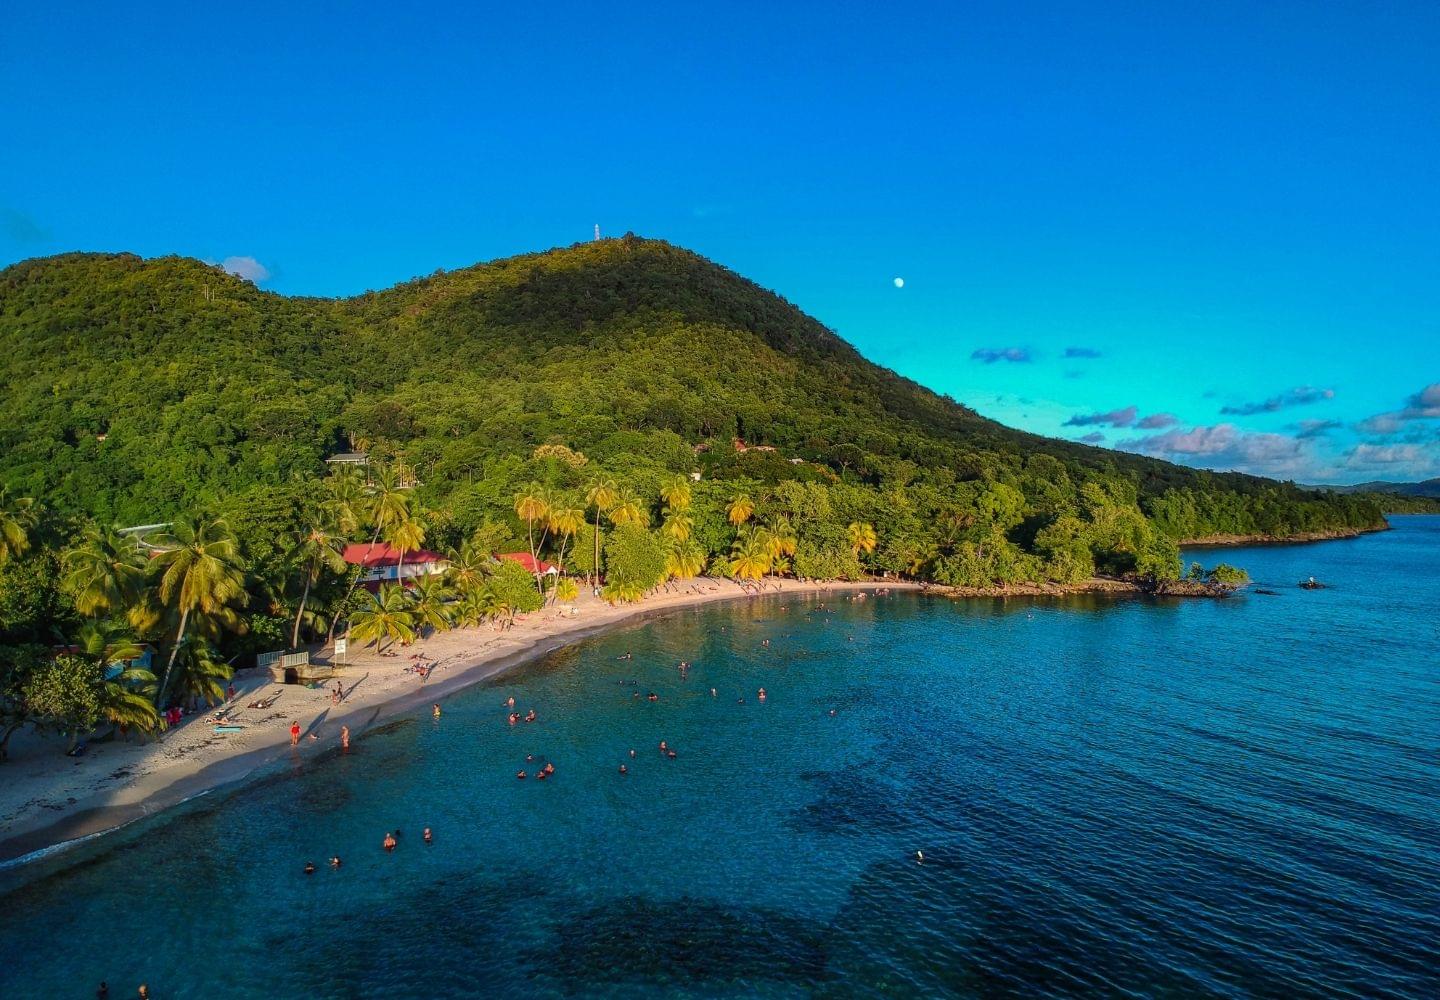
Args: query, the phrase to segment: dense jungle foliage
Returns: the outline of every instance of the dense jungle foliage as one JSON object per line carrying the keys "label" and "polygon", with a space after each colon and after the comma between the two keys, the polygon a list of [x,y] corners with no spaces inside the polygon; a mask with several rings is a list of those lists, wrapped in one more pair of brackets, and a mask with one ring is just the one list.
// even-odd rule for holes
{"label": "dense jungle foliage", "polygon": [[[403,641],[428,627],[514,614],[543,599],[490,553],[527,550],[587,576],[602,573],[611,599],[632,600],[665,581],[706,571],[753,581],[773,573],[830,579],[883,571],[973,587],[1032,581],[1078,582],[1098,572],[1164,581],[1181,576],[1178,541],[1218,534],[1287,534],[1380,526],[1382,507],[1375,497],[1320,492],[1238,474],[1216,474],[1017,432],[877,366],[779,297],[683,249],[630,236],[484,264],[344,300],[283,298],[193,259],[74,253],[0,270],[0,497],[0,640],[14,669],[0,678],[0,701],[14,719],[26,683],[50,706],[70,689],[100,692],[75,711],[87,723],[105,708],[92,666],[129,661],[103,642],[149,642],[166,669],[121,687],[156,701],[213,696],[234,657],[328,635],[339,617],[373,642]],[[466,569],[434,593],[365,593],[336,554],[345,541],[382,539],[403,550],[438,549]],[[171,521],[148,559],[112,527]],[[59,664],[35,651],[86,631],[88,645]],[[354,450],[369,454],[369,466],[327,475],[326,457]],[[70,686],[38,670],[90,677]]]}

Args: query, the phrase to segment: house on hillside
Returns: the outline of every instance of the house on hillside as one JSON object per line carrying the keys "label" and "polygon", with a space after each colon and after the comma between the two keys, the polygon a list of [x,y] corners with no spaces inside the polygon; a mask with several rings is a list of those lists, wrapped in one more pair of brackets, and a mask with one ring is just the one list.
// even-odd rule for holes
{"label": "house on hillside", "polygon": [[558,576],[560,572],[559,567],[542,560],[536,560],[527,552],[497,554],[497,558],[519,564],[528,572],[533,574],[537,573],[547,576]]}
{"label": "house on hillside", "polygon": [[364,452],[347,452],[337,454],[329,457],[325,460],[328,465],[341,465],[364,466],[368,465],[368,454]]}
{"label": "house on hillside", "polygon": [[347,544],[342,557],[351,565],[362,567],[361,584],[374,593],[382,583],[407,583],[414,579],[444,572],[449,563],[444,556],[425,550],[405,552],[402,565],[401,554],[386,542],[362,543]]}

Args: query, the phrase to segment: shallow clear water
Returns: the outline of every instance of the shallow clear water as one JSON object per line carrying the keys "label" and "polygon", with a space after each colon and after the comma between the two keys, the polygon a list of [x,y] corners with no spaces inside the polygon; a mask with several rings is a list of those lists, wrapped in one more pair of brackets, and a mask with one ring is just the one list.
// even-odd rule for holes
{"label": "shallow clear water", "polygon": [[[419,713],[365,735],[348,756],[309,760],[260,782],[0,877],[0,976],[6,996],[87,996],[102,977],[123,997],[145,979],[157,998],[475,996],[1434,996],[1440,993],[1440,597],[1440,518],[1396,518],[1398,530],[1353,541],[1203,554],[1242,564],[1277,595],[1214,601],[959,602],[909,595],[737,602],[660,618],[555,655],[512,677],[451,696],[438,723]],[[508,727],[500,702],[511,693],[538,723]],[[547,758],[559,769],[548,782],[514,778]],[[1333,588],[1303,593],[1294,583],[1313,573]],[[402,846],[387,856],[378,841],[399,825]],[[662,738],[678,749],[675,761],[658,754]]]}

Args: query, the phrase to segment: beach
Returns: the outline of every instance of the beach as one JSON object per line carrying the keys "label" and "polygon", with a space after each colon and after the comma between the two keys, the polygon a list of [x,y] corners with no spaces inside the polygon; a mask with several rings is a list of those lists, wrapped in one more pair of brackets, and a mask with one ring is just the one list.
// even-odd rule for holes
{"label": "beach", "polygon": [[[207,710],[189,715],[160,740],[93,742],[81,757],[66,757],[62,737],[18,732],[11,742],[10,761],[0,767],[0,865],[55,846],[109,831],[255,773],[266,765],[288,756],[300,761],[339,746],[341,726],[348,726],[352,741],[390,716],[440,699],[461,688],[494,677],[553,650],[640,617],[721,601],[787,594],[920,588],[908,582],[805,583],[781,578],[767,580],[762,591],[746,590],[730,580],[699,578],[631,604],[613,605],[585,591],[577,600],[518,617],[512,626],[456,629],[427,636],[408,647],[392,647],[397,656],[381,655],[374,646],[351,650],[337,676],[346,694],[339,705],[332,705],[333,681],[321,688],[276,684],[264,670],[237,670],[228,718],[242,729],[218,734]],[[421,653],[434,668],[422,679],[412,669]],[[267,709],[245,708],[251,703],[279,692],[280,698]],[[292,721],[302,728],[298,746],[289,746]]]}

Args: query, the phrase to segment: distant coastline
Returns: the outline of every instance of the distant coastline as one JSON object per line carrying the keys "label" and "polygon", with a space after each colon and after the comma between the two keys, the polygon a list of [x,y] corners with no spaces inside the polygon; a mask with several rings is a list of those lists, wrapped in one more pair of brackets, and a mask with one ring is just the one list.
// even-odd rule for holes
{"label": "distant coastline", "polygon": [[1387,522],[1382,525],[1359,529],[1342,529],[1299,533],[1283,536],[1263,534],[1225,534],[1208,536],[1203,538],[1180,540],[1181,548],[1214,548],[1256,545],[1278,545],[1301,544],[1323,541],[1352,539],[1368,534],[1391,530],[1391,525]]}

